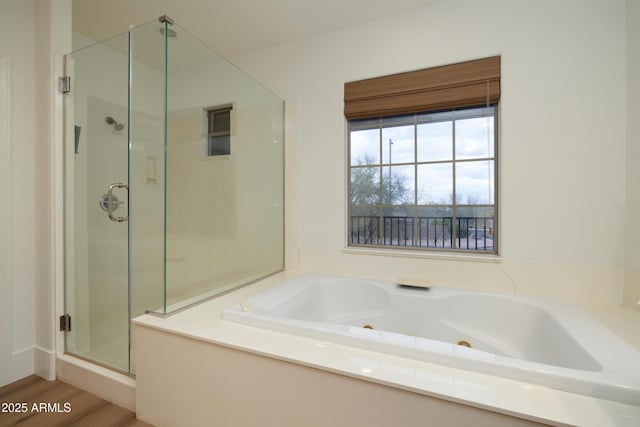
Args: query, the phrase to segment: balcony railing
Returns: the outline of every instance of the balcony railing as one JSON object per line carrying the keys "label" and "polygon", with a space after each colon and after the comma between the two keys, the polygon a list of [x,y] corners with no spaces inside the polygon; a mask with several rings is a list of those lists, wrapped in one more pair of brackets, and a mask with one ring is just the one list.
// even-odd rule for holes
{"label": "balcony railing", "polygon": [[[352,245],[400,246],[432,248],[441,248],[486,251],[492,251],[494,246],[494,219],[490,217],[456,217],[454,222],[453,217],[417,217],[395,216],[351,216],[350,239]],[[455,233],[453,228],[455,222]]]}

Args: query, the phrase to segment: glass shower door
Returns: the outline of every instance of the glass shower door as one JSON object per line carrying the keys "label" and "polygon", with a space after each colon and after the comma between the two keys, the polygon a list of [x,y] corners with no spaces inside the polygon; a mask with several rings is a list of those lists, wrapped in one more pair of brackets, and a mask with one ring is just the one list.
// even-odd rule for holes
{"label": "glass shower door", "polygon": [[[66,56],[66,73],[71,79],[71,91],[65,97],[65,308],[72,321],[65,340],[66,352],[132,375],[135,369],[131,320],[147,311],[165,314],[284,269],[283,101],[164,16],[113,38],[72,53]],[[224,152],[212,149],[221,139],[227,144]],[[224,122],[224,136],[217,134],[220,119]]]}
{"label": "glass shower door", "polygon": [[129,346],[129,264],[128,213],[129,209],[128,76],[128,33],[66,55],[66,73],[71,79],[71,92],[65,96],[65,287],[65,309],[71,320],[71,328],[66,334],[66,352],[126,373],[130,373]]}

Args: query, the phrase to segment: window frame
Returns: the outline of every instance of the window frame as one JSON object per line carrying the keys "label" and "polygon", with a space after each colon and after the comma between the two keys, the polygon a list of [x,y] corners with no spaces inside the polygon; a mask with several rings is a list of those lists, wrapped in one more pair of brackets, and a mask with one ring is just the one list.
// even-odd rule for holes
{"label": "window frame", "polygon": [[[347,120],[347,158],[346,167],[347,193],[346,197],[347,207],[346,247],[363,249],[404,250],[416,251],[422,253],[439,253],[499,256],[500,219],[499,214],[499,149],[500,145],[499,130],[500,102],[496,101],[488,104],[433,111],[422,111],[404,114]],[[452,118],[452,156],[450,160],[418,161],[417,149],[418,116],[422,114],[433,114],[481,108],[485,109],[489,106],[493,111],[493,157],[457,159],[455,155],[455,120],[461,120]],[[471,205],[456,202],[456,164],[473,162],[493,160],[493,203]],[[492,230],[493,244],[492,249],[487,250],[463,248],[458,247],[460,237],[456,219],[464,217],[458,217],[455,210],[466,207],[493,209],[493,226]],[[452,164],[452,188],[454,196],[450,205],[418,204],[418,166],[426,164],[448,164]],[[383,120],[392,117],[405,118],[413,116],[413,131],[414,157],[413,162],[394,163],[383,160]],[[444,246],[445,239],[440,247],[416,246],[416,234],[419,233],[420,242],[422,230],[416,220],[420,218],[417,210],[427,207],[451,208],[450,247]],[[373,129],[379,129],[380,158],[378,163],[370,165],[352,165],[351,152],[352,123],[365,120],[378,121],[378,127]],[[382,192],[384,170],[394,166],[411,166],[415,167],[412,199],[414,203],[396,205],[383,203]],[[373,166],[379,168],[379,205],[352,205],[352,169]],[[380,238],[380,230],[386,227],[384,211],[390,208],[406,208],[414,213],[404,218],[412,218],[411,243],[402,245],[384,244],[385,240]],[[368,206],[377,209],[378,224],[376,228],[378,235],[377,241],[383,240],[383,244],[363,243],[354,243],[352,212],[354,206]],[[394,220],[390,220],[391,227]],[[483,114],[478,117],[487,117]],[[486,224],[484,228],[486,234]]]}
{"label": "window frame", "polygon": [[[212,107],[204,109],[205,138],[204,149],[204,158],[210,158],[223,157],[231,155],[231,147],[233,104],[227,104],[220,106]],[[212,150],[212,142],[211,138],[222,137],[228,137],[228,144],[229,142],[228,152],[224,153],[214,153]],[[215,131],[215,115],[221,113],[229,113],[228,122],[228,129]]]}

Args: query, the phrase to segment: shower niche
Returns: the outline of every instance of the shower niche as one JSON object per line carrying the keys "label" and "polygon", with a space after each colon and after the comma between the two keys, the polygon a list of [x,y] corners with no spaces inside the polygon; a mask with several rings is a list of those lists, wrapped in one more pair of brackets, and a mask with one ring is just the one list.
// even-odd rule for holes
{"label": "shower niche", "polygon": [[65,100],[65,309],[73,325],[65,335],[65,352],[131,375],[135,373],[131,319],[146,312],[164,315],[271,274],[284,268],[284,145],[284,101],[165,17],[65,56],[65,69],[71,83]]}

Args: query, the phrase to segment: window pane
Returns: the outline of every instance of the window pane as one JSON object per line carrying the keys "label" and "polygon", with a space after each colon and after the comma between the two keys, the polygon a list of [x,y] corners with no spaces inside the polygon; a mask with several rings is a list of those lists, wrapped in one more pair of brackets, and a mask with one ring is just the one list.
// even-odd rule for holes
{"label": "window pane", "polygon": [[445,160],[451,160],[453,153],[453,136],[452,131],[453,127],[451,121],[443,121],[445,122],[424,123],[417,126],[417,136],[418,162]]}
{"label": "window pane", "polygon": [[460,162],[456,163],[456,203],[473,205],[478,204],[494,204],[494,161],[472,161],[468,162]]}
{"label": "window pane", "polygon": [[485,117],[480,117],[458,120],[455,123],[456,159],[483,158],[492,158],[494,155],[494,119],[492,115]]}
{"label": "window pane", "polygon": [[393,207],[386,207],[382,209],[382,215],[386,217],[413,217],[415,212],[415,206],[395,206]]}
{"label": "window pane", "polygon": [[447,206],[419,207],[417,208],[417,212],[419,217],[428,218],[452,218],[452,206],[448,205]]}
{"label": "window pane", "polygon": [[402,246],[414,246],[414,224],[415,220],[413,207],[395,207],[393,208],[385,208],[383,211],[384,215],[382,219],[382,235],[381,239],[385,245]]}
{"label": "window pane", "polygon": [[449,206],[438,207],[418,208],[418,215],[416,227],[416,246],[435,248],[452,248],[452,208]]}
{"label": "window pane", "polygon": [[358,119],[349,121],[349,126],[351,131],[361,130],[376,129],[380,128],[380,118],[366,118],[364,119]]}
{"label": "window pane", "polygon": [[495,214],[495,206],[457,206],[456,211],[456,215],[459,217],[472,217],[493,219]]}
{"label": "window pane", "polygon": [[209,145],[208,154],[209,156],[228,155],[230,154],[230,136],[226,135],[227,136],[215,136],[209,137]]}
{"label": "window pane", "polygon": [[221,111],[214,113],[213,122],[213,131],[217,132],[230,131],[230,111]]}
{"label": "window pane", "polygon": [[401,126],[386,127],[391,124],[395,124],[399,122],[399,118],[383,119],[382,140],[382,156],[384,164],[388,164],[407,163],[414,162],[415,155],[414,150],[414,121],[413,114],[404,120],[411,123]]}
{"label": "window pane", "polygon": [[213,111],[207,111],[208,127],[208,133],[213,133],[214,131],[214,120],[215,112]]}
{"label": "window pane", "polygon": [[378,167],[360,167],[351,169],[350,186],[350,200],[352,205],[377,205],[379,201],[380,180]]}
{"label": "window pane", "polygon": [[457,216],[456,221],[456,227],[457,231],[456,238],[456,246],[461,249],[491,251],[494,247],[494,215],[495,209],[492,207],[458,207],[456,211]]}
{"label": "window pane", "polygon": [[447,205],[452,203],[453,185],[453,171],[451,162],[450,163],[436,164],[418,165],[418,187],[417,192],[418,204],[424,205],[429,204],[434,204]]}
{"label": "window pane", "polygon": [[388,205],[414,204],[415,185],[414,174],[415,173],[414,166],[392,166],[390,167],[383,167],[383,180],[382,184],[383,204]]}
{"label": "window pane", "polygon": [[381,244],[379,238],[379,227],[380,221],[379,208],[371,206],[352,206],[350,209],[350,240],[352,244],[363,244],[376,245]]}
{"label": "window pane", "polygon": [[379,135],[380,135],[379,129],[368,129],[366,130],[351,131],[350,138],[350,157],[351,165],[369,165],[378,164],[380,161]]}
{"label": "window pane", "polygon": [[494,252],[495,215],[494,150],[494,108],[475,107],[465,109],[350,121],[350,195],[349,242],[358,245],[394,246],[409,246],[436,249],[483,251]]}
{"label": "window pane", "polygon": [[379,206],[373,205],[352,205],[350,208],[350,214],[352,217],[363,216],[372,216],[376,217],[380,216],[380,212],[381,210]]}

